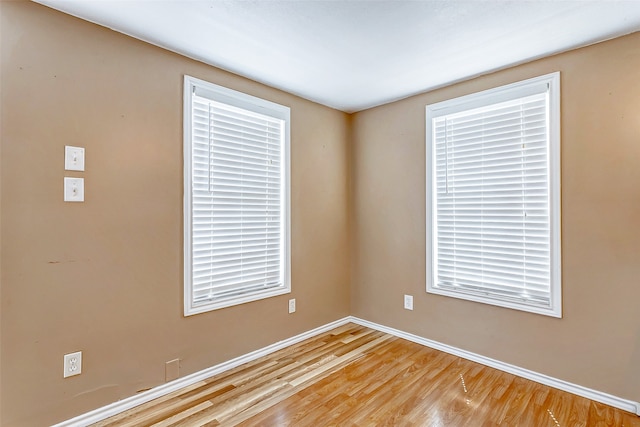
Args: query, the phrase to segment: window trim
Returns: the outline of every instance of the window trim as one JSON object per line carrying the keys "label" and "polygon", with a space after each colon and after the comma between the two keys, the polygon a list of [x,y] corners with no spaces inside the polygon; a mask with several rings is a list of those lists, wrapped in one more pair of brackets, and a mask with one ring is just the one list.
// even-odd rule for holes
{"label": "window trim", "polygon": [[[285,294],[291,293],[291,234],[290,205],[290,108],[282,105],[185,75],[184,80],[183,111],[183,179],[184,183],[183,206],[183,227],[184,317]],[[284,266],[283,285],[278,287],[256,292],[241,296],[234,296],[206,303],[194,304],[193,297],[193,287],[191,266],[192,212],[192,167],[191,160],[192,128],[191,124],[192,116],[192,96],[194,92],[229,105],[284,120],[284,179],[283,239],[284,245],[282,252]]]}
{"label": "window trim", "polygon": [[[426,105],[426,270],[426,293],[441,295],[560,318],[562,317],[561,250],[561,215],[560,140],[560,72],[554,72],[549,74],[452,99]],[[435,238],[435,218],[433,197],[436,193],[434,174],[435,168],[435,157],[432,152],[434,148],[433,118],[517,98],[540,92],[541,88],[549,90],[549,203],[550,215],[549,219],[550,233],[550,304],[548,308],[492,297],[487,297],[435,287],[434,257],[437,253]]]}

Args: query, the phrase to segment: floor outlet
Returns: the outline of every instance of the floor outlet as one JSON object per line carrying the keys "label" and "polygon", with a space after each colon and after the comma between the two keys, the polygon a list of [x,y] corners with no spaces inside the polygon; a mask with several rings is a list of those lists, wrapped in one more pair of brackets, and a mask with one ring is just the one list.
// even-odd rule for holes
{"label": "floor outlet", "polygon": [[411,295],[404,295],[404,309],[411,310],[413,310],[413,296]]}
{"label": "floor outlet", "polygon": [[82,352],[77,352],[64,355],[64,378],[81,374],[82,370]]}
{"label": "floor outlet", "polygon": [[295,312],[296,310],[296,300],[294,299],[290,299],[288,305],[288,311],[290,314]]}

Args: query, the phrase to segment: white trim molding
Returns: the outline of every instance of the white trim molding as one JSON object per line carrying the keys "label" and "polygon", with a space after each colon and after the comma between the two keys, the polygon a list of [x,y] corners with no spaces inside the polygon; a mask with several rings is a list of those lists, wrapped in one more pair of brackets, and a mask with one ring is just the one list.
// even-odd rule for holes
{"label": "white trim molding", "polygon": [[[183,99],[184,104],[183,127],[184,195],[183,200],[184,230],[184,315],[188,316],[284,294],[291,293],[290,172],[290,124],[291,112],[289,107],[185,75]],[[220,194],[231,190],[238,192],[252,191],[254,196],[241,196],[236,202],[220,202]],[[242,156],[242,168],[228,166],[230,152],[246,153],[250,150],[252,159]],[[237,232],[237,226],[246,225],[247,217],[244,202],[251,204],[250,212],[252,232]],[[246,257],[250,257],[251,269],[260,273],[246,275],[240,280],[240,266],[248,262]],[[254,131],[271,136],[259,142],[252,142],[248,135]],[[231,233],[238,236],[238,241],[230,244],[225,236]],[[232,137],[222,130],[230,126],[237,130]],[[224,208],[226,220],[220,221],[218,208]],[[259,247],[253,244],[256,238],[265,243]],[[257,151],[246,147],[257,144]],[[246,245],[251,246],[251,254],[247,253]],[[259,198],[260,210],[255,204]],[[254,172],[246,172],[247,166]],[[227,205],[220,207],[219,202]]]}
{"label": "white trim molding", "polygon": [[51,427],[84,427],[118,414],[127,410],[201,381],[292,345],[349,323],[353,323],[386,333],[431,348],[488,366],[551,387],[577,395],[633,413],[640,415],[640,403],[625,399],[578,385],[464,350],[409,333],[352,316],[348,316],[303,333],[192,374],[168,383],[160,385],[149,390],[56,424]]}
{"label": "white trim molding", "polygon": [[346,317],[311,330],[238,357],[192,374],[153,388],[149,390],[113,403],[62,422],[51,427],[85,427],[140,405],[211,377],[262,357],[292,345],[351,322],[351,317]]}
{"label": "white trim molding", "polygon": [[474,353],[409,333],[355,317],[351,317],[349,321],[363,326],[383,332],[447,353],[505,372],[548,386],[617,408],[640,416],[640,403],[625,399],[549,376]]}

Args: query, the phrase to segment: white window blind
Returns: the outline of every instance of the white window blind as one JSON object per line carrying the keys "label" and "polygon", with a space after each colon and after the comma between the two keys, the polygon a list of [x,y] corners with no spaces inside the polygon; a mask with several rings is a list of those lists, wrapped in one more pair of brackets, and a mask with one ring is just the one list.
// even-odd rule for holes
{"label": "white window blind", "polygon": [[[260,107],[248,109],[217,100],[215,94],[196,87],[190,97],[190,206],[189,259],[185,261],[185,269],[189,269],[189,311],[200,312],[199,308],[212,309],[248,301],[289,291],[288,278],[287,242],[286,145],[287,120]],[[247,95],[225,90],[236,97],[254,99]]]}
{"label": "white window blind", "polygon": [[481,103],[467,97],[467,108],[462,104],[438,114],[431,111],[431,136],[432,186],[431,209],[432,254],[430,291],[514,307],[529,306],[527,310],[553,314],[558,307],[553,307],[559,297],[554,287],[558,256],[554,249],[559,236],[553,236],[554,219],[552,206],[551,157],[550,85],[536,84],[533,89],[520,87],[510,96],[504,90],[495,96],[496,102],[486,95]]}

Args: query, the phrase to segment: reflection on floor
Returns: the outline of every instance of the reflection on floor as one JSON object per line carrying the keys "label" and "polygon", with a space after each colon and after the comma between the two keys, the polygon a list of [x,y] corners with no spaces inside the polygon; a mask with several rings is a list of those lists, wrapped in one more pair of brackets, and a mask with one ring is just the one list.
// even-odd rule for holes
{"label": "reflection on floor", "polygon": [[392,336],[357,325],[348,324],[112,417],[93,426],[172,426],[346,426],[523,426],[542,427],[611,426],[640,427],[640,418],[632,414]]}

